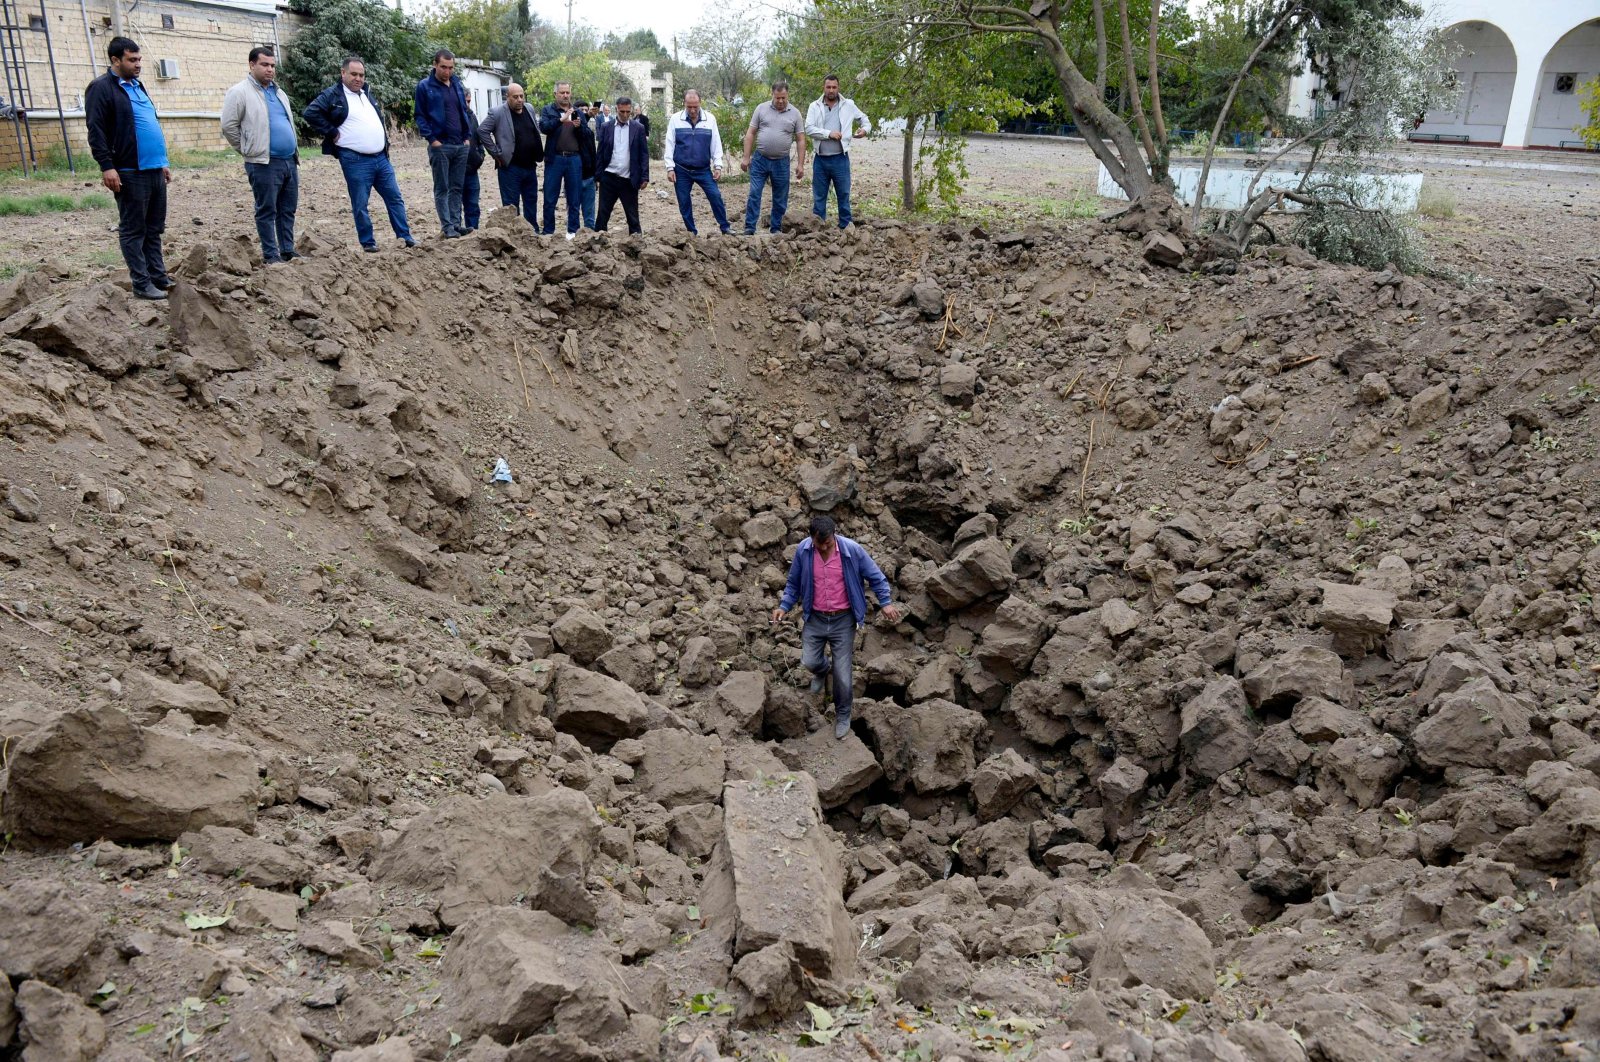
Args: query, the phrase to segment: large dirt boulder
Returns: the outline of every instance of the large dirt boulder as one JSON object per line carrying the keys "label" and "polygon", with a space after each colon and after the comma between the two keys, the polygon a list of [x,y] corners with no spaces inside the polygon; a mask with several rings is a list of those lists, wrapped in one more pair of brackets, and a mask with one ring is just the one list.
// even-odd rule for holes
{"label": "large dirt boulder", "polygon": [[593,918],[593,905],[585,889],[588,868],[598,844],[602,824],[590,799],[572,789],[560,788],[536,797],[497,795],[481,800],[455,794],[413,820],[372,860],[371,877],[380,884],[414,887],[437,897],[440,921],[447,926],[459,925],[474,912],[488,906],[508,904],[520,896],[529,908],[546,910],[570,922]]}
{"label": "large dirt boulder", "polygon": [[855,496],[857,488],[857,472],[854,464],[847,455],[841,455],[827,465],[821,466],[807,462],[801,464],[797,471],[797,482],[808,505],[813,511],[828,512],[849,501]]}
{"label": "large dirt boulder", "polygon": [[547,713],[558,730],[573,734],[589,745],[605,745],[617,739],[636,736],[644,731],[648,715],[648,708],[639,693],[621,681],[574,665],[562,665],[557,671],[553,698],[547,706]]}
{"label": "large dirt boulder", "polygon": [[997,538],[985,537],[972,542],[963,547],[952,560],[937,569],[927,582],[925,591],[940,607],[954,611],[989,595],[1009,588],[1016,580],[1011,558],[1004,545]]}
{"label": "large dirt boulder", "polygon": [[556,645],[580,665],[591,665],[612,648],[614,639],[602,618],[584,608],[573,608],[560,617],[551,628],[551,633]]}
{"label": "large dirt boulder", "polygon": [[974,772],[971,783],[972,796],[980,821],[986,822],[993,821],[1012,809],[1025,794],[1042,780],[1039,771],[1012,749],[1008,749],[987,759]]}
{"label": "large dirt boulder", "polygon": [[255,332],[246,326],[246,318],[238,313],[235,304],[225,307],[220,304],[217,296],[188,282],[180,282],[169,292],[168,321],[177,347],[201,366],[215,372],[231,372],[254,368],[259,359]]}
{"label": "large dirt boulder", "polygon": [[21,1057],[28,1062],[90,1062],[99,1056],[108,1041],[104,1019],[75,996],[52,987],[39,980],[27,980],[16,991],[15,1006],[20,1015],[20,1040],[24,1048]]}
{"label": "large dirt boulder", "polygon": [[34,978],[59,984],[80,969],[97,942],[99,921],[88,908],[74,899],[62,885],[39,880],[21,880],[0,892],[0,972],[15,982]]}
{"label": "large dirt boulder", "polygon": [[[485,1035],[508,1045],[544,1035],[571,1036],[597,1049],[629,1033],[629,1002],[603,934],[583,933],[545,912],[502,906],[482,909],[464,921],[452,939],[442,967],[445,986],[443,1005],[449,1016],[449,1027],[469,1041]],[[539,1054],[518,1055],[533,1059]],[[610,1057],[597,1054],[578,1057]]]}
{"label": "large dirt boulder", "polygon": [[1255,737],[1248,715],[1248,703],[1243,689],[1235,679],[1224,676],[1212,680],[1193,698],[1184,705],[1181,715],[1180,745],[1189,769],[1201,778],[1213,780],[1242,764],[1249,758]]}
{"label": "large dirt boulder", "polygon": [[889,780],[902,788],[907,786],[922,794],[949,791],[969,782],[976,767],[976,743],[985,730],[984,716],[945,700],[931,700],[907,709],[890,702],[858,702],[859,714],[871,732],[880,752],[882,769]]}
{"label": "large dirt boulder", "polygon": [[26,841],[71,841],[101,838],[118,841],[173,840],[185,832],[216,824],[250,829],[256,818],[260,769],[255,755],[245,747],[203,734],[184,734],[157,727],[141,727],[116,707],[104,704],[80,707],[64,712],[13,746],[4,801],[5,828]]}
{"label": "large dirt boulder", "polygon": [[706,877],[708,898],[731,888],[731,924],[721,905],[708,899],[701,907],[720,923],[715,930],[731,934],[735,958],[781,943],[789,943],[799,963],[817,976],[844,982],[856,974],[856,940],[843,897],[845,879],[841,847],[824,824],[816,790],[809,776],[801,774],[789,779],[729,782],[724,791],[724,837]]}
{"label": "large dirt boulder", "polygon": [[262,888],[298,888],[315,881],[315,870],[310,861],[293,851],[230,827],[208,826],[199,831],[183,834],[178,842],[182,848],[188,849],[198,868],[204,872],[250,884]]}
{"label": "large dirt boulder", "polygon": [[1489,678],[1473,678],[1453,692],[1442,695],[1434,702],[1430,716],[1417,726],[1412,735],[1416,759],[1428,767],[1491,767],[1499,764],[1498,748],[1506,738],[1526,737],[1530,732],[1531,706],[1516,696],[1501,691]]}
{"label": "large dirt boulder", "polygon": [[807,772],[815,782],[822,807],[829,809],[840,806],[883,776],[879,763],[853,730],[842,740],[836,740],[831,728],[822,728],[803,737],[786,741],[777,746],[776,754],[790,768]]}
{"label": "large dirt boulder", "polygon": [[760,732],[767,696],[766,675],[756,671],[733,671],[728,673],[713,695],[714,722],[717,732],[725,737],[741,734],[754,735]]}
{"label": "large dirt boulder", "polygon": [[122,677],[129,709],[147,722],[157,721],[170,712],[182,712],[201,725],[224,725],[232,717],[232,706],[209,686],[196,682],[179,683],[167,681],[143,671],[131,670]]}
{"label": "large dirt boulder", "polygon": [[[129,295],[110,282],[91,287],[73,289],[58,299],[53,296],[45,304],[12,316],[6,322],[8,332],[53,354],[77,360],[103,376],[117,378],[136,368],[150,363],[150,354],[128,338],[138,333]],[[109,336],[123,337],[123,341],[107,342]]]}
{"label": "large dirt boulder", "polygon": [[634,784],[642,795],[669,808],[712,802],[720,799],[725,771],[724,745],[717,735],[699,735],[683,729],[664,728],[649,731],[637,739],[642,751],[637,764]]}
{"label": "large dirt boulder", "polygon": [[1028,600],[1015,594],[1006,599],[996,611],[994,621],[984,628],[976,654],[979,661],[988,671],[1005,683],[1013,684],[1023,680],[1050,631],[1049,618]]}
{"label": "large dirt boulder", "polygon": [[1316,618],[1320,626],[1334,633],[1334,650],[1343,656],[1359,656],[1376,647],[1386,637],[1393,620],[1398,597],[1392,592],[1365,586],[1357,586],[1323,581],[1318,583],[1324,595]]}
{"label": "large dirt boulder", "polygon": [[1344,704],[1355,703],[1354,681],[1346,671],[1340,656],[1330,650],[1312,646],[1296,646],[1263,662],[1243,678],[1243,688],[1253,706],[1264,711],[1286,712],[1298,701],[1306,697],[1316,696]]}
{"label": "large dirt boulder", "polygon": [[1090,982],[1110,981],[1117,988],[1146,985],[1181,999],[1208,1000],[1215,988],[1213,947],[1199,926],[1184,914],[1156,898],[1125,902],[1107,921],[1090,967]]}

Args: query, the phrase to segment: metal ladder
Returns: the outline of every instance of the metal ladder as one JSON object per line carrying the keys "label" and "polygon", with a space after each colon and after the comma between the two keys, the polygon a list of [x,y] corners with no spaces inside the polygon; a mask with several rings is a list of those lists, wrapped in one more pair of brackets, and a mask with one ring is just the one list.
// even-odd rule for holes
{"label": "metal ladder", "polygon": [[26,25],[16,0],[0,0],[0,70],[3,74],[6,95],[3,116],[11,122],[23,171],[28,175],[38,170],[37,153],[28,116],[34,104],[28,65],[26,44],[29,34],[42,34],[46,50],[62,143],[69,169],[76,174],[76,168],[62,104],[47,11],[43,0],[39,4],[40,26]]}

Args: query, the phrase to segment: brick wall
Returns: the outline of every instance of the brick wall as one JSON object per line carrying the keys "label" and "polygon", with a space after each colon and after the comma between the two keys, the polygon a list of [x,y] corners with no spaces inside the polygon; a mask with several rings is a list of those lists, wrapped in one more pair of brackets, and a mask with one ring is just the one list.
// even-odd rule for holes
{"label": "brick wall", "polygon": [[[180,0],[142,0],[132,12],[124,2],[124,34],[138,41],[144,61],[142,78],[160,114],[170,150],[225,148],[218,125],[222,97],[228,88],[245,76],[251,47],[285,43],[305,20],[287,12],[270,13]],[[81,110],[84,87],[107,69],[106,48],[112,37],[110,0],[87,0],[88,27],[79,4],[44,0],[43,13],[50,30],[49,52],[43,33],[16,33],[14,38],[23,50],[31,94],[31,128],[35,154],[42,161],[52,145],[59,154],[60,136],[48,57],[53,53],[73,154],[88,158]],[[0,121],[0,168],[15,168],[22,164],[12,123]],[[158,74],[159,60],[175,60],[179,77],[163,78]],[[37,4],[30,10],[24,0],[17,12],[23,24],[41,17]]]}

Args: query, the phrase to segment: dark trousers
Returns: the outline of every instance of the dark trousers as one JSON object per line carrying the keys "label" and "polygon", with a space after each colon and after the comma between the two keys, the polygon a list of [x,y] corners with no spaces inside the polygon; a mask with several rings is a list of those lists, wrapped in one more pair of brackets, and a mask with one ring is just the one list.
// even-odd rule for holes
{"label": "dark trousers", "polygon": [[721,192],[708,167],[690,169],[679,165],[676,169],[675,191],[680,213],[689,233],[697,233],[693,212],[691,196],[692,188],[697,185],[702,189],[711,207],[712,212],[721,232],[727,233],[730,228]]}
{"label": "dark trousers", "polygon": [[626,220],[628,232],[633,235],[641,232],[638,199],[638,190],[629,179],[603,170],[599,177],[597,230],[606,231],[614,205],[620,201]]}
{"label": "dark trousers", "polygon": [[555,206],[558,196],[564,193],[566,199],[567,231],[574,234],[578,231],[580,223],[580,205],[582,193],[582,161],[580,155],[575,153],[570,155],[548,154],[545,161],[545,184],[543,198],[543,233],[549,235],[555,232]]}
{"label": "dark trousers", "polygon": [[497,169],[497,175],[502,205],[519,206],[526,221],[538,232],[539,224],[537,195],[538,191],[538,168],[508,165]]}
{"label": "dark trousers", "polygon": [[817,217],[826,219],[826,210],[828,189],[831,182],[836,194],[840,229],[847,227],[852,221],[850,202],[851,172],[848,154],[828,155],[814,155],[812,182],[814,212]]}
{"label": "dark trousers", "polygon": [[581,200],[581,210],[584,227],[591,229],[596,229],[596,200],[598,184],[598,177],[590,177],[582,179]]}
{"label": "dark trousers", "polygon": [[294,225],[298,202],[298,157],[272,158],[266,164],[246,163],[245,167],[254,198],[256,224],[264,261],[269,263],[283,260],[286,255],[294,250]]}
{"label": "dark trousers", "polygon": [[463,192],[466,176],[469,145],[464,144],[429,145],[428,156],[433,184],[433,191],[436,213],[440,220],[442,234],[446,236],[458,235],[463,229]]}
{"label": "dark trousers", "polygon": [[363,247],[376,247],[376,239],[368,209],[371,193],[376,191],[386,207],[389,222],[395,236],[405,242],[412,239],[408,224],[406,209],[392,164],[386,153],[366,154],[341,149],[339,159],[346,183],[359,240]]}
{"label": "dark trousers", "polygon": [[462,189],[462,203],[464,222],[463,232],[476,230],[479,226],[481,215],[480,203],[481,185],[478,171],[468,168],[464,177]]}
{"label": "dark trousers", "polygon": [[756,152],[752,159],[750,171],[750,188],[747,200],[744,227],[745,234],[754,235],[760,217],[763,189],[769,178],[772,186],[772,202],[770,222],[770,232],[779,233],[782,221],[787,209],[790,181],[789,156],[771,159]]}
{"label": "dark trousers", "polygon": [[[852,675],[855,626],[853,614],[847,610],[837,616],[827,616],[814,612],[805,620],[802,631],[802,665],[814,675],[822,676],[832,672],[832,699],[838,714],[849,715],[853,702]],[[825,648],[830,653],[831,662],[823,656]]]}
{"label": "dark trousers", "polygon": [[167,186],[162,169],[135,170],[118,170],[122,188],[115,197],[119,213],[119,242],[134,288],[140,288],[166,278],[161,239],[165,228],[167,209]]}

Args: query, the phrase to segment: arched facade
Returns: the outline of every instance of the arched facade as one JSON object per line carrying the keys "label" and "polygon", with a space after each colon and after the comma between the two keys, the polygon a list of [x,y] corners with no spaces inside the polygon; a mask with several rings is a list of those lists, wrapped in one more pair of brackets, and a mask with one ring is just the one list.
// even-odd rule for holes
{"label": "arched facade", "polygon": [[[1577,139],[1572,127],[1578,123],[1576,86],[1600,74],[1600,0],[1521,0],[1514,4],[1501,0],[1435,0],[1427,5],[1430,15],[1450,28],[1467,49],[1461,64],[1460,81],[1464,98],[1457,108],[1459,130],[1438,124],[1424,124],[1418,132],[1462,132],[1474,141],[1494,142],[1493,138],[1478,135],[1497,124],[1482,120],[1500,114],[1499,96],[1503,91],[1507,72],[1511,73],[1509,96],[1504,103],[1503,131],[1498,142],[1507,148],[1571,146]],[[1483,80],[1478,106],[1471,99],[1474,80]]]}
{"label": "arched facade", "polygon": [[1516,51],[1509,37],[1493,24],[1482,21],[1469,21],[1456,24],[1445,31],[1460,52],[1456,70],[1457,94],[1453,105],[1428,112],[1415,132],[1422,136],[1466,137],[1471,143],[1500,145],[1504,142],[1518,67]]}

